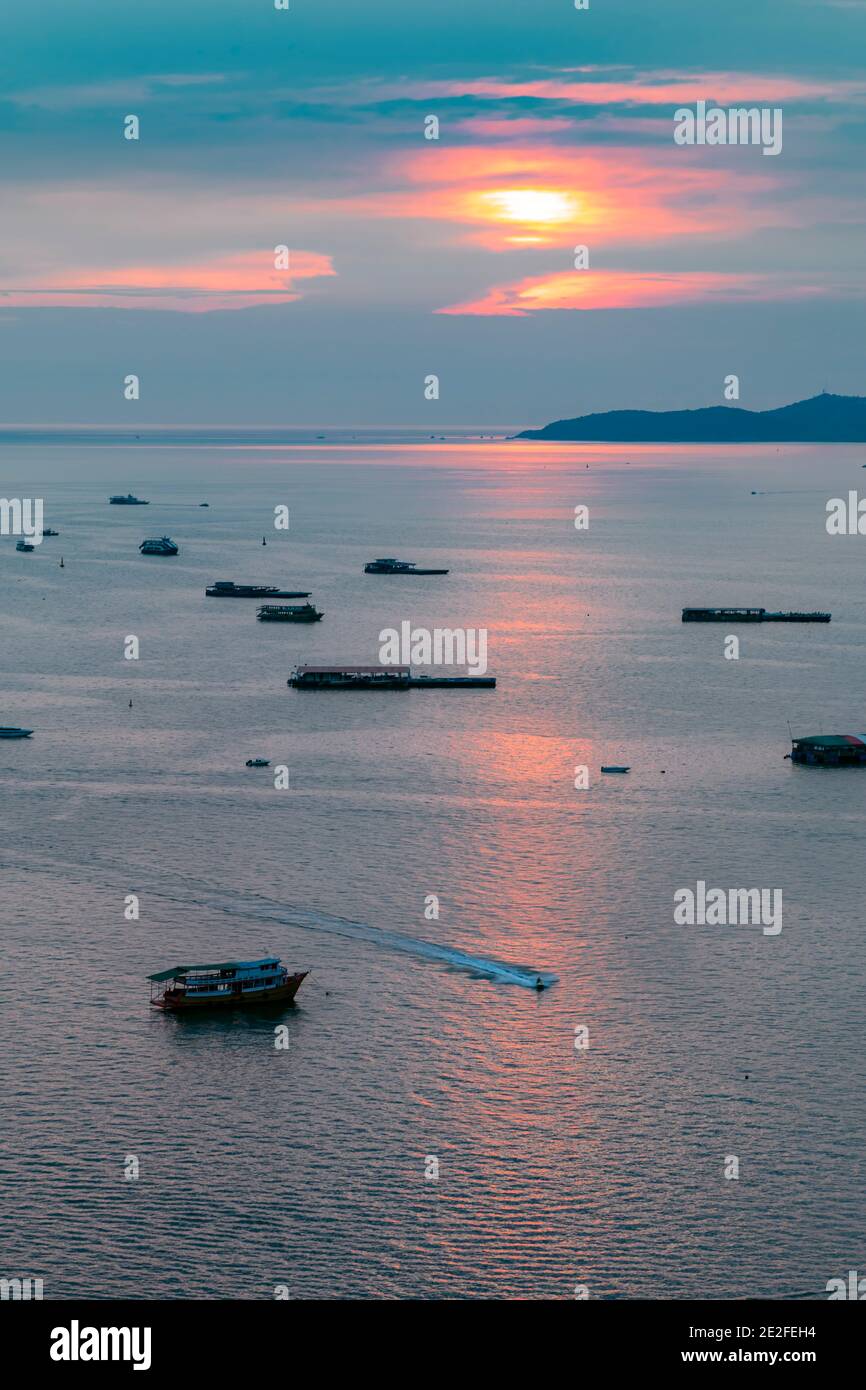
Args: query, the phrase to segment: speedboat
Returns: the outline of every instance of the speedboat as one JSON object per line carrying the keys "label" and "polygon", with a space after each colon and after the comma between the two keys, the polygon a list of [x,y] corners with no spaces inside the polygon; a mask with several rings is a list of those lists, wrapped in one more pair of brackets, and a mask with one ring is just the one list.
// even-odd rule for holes
{"label": "speedboat", "polygon": [[14,726],[0,726],[0,738],[9,739],[20,739],[29,737],[33,734],[33,730]]}

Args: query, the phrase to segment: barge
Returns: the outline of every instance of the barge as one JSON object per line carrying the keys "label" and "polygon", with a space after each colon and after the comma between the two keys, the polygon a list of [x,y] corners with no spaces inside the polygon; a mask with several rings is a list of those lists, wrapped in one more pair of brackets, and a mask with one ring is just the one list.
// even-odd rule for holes
{"label": "barge", "polygon": [[792,762],[811,765],[842,767],[866,766],[866,734],[832,734],[802,737],[792,740],[792,752],[788,755]]}
{"label": "barge", "polygon": [[370,574],[393,574],[423,576],[438,575],[445,575],[449,574],[449,569],[420,568],[413,562],[402,561],[392,558],[379,558],[365,565],[364,572]]}
{"label": "barge", "polygon": [[300,690],[356,690],[360,689],[397,690],[444,688],[496,688],[496,677],[476,676],[415,676],[409,666],[362,665],[323,667],[299,666],[292,674],[287,683],[290,687]]}
{"label": "barge", "polygon": [[825,612],[775,612],[755,607],[727,607],[725,608],[683,608],[682,613],[682,622],[718,622],[733,623],[756,622],[813,622],[830,623],[832,614]]}
{"label": "barge", "polygon": [[263,600],[273,598],[308,598],[311,591],[288,591],[280,590],[277,586],[265,585],[236,584],[232,581],[216,581],[213,585],[206,588],[205,592],[206,596],[225,597],[254,598]]}
{"label": "barge", "polygon": [[179,1012],[207,1008],[229,1008],[291,1003],[308,971],[290,973],[276,956],[251,961],[231,961],[213,964],[176,966],[148,977],[151,983],[151,1005],[167,1012]]}
{"label": "barge", "polygon": [[307,603],[302,605],[262,605],[257,612],[257,621],[262,622],[277,622],[310,623],[321,620],[324,615],[311,604]]}
{"label": "barge", "polygon": [[176,556],[180,548],[167,535],[160,538],[147,538],[139,546],[140,552],[145,555]]}

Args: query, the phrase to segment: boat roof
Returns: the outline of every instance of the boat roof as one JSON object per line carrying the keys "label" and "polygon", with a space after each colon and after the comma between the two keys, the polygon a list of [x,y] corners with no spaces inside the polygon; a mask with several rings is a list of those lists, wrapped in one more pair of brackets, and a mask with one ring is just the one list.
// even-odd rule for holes
{"label": "boat roof", "polygon": [[802,737],[793,739],[794,744],[800,744],[827,747],[866,746],[866,734],[829,734]]}
{"label": "boat roof", "polygon": [[367,673],[409,674],[411,669],[408,665],[352,665],[342,664],[330,666],[299,666],[296,671],[297,676],[309,673],[316,674]]}
{"label": "boat roof", "polygon": [[147,977],[151,981],[158,982],[192,973],[220,970],[246,968],[251,968],[268,964],[279,964],[279,957],[270,956],[250,961],[227,961],[215,963],[176,966],[164,971],[158,972]]}

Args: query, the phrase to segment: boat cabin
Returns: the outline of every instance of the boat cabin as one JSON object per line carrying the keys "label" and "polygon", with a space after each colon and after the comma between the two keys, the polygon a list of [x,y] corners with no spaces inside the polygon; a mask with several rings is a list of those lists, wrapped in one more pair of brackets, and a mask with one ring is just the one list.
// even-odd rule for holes
{"label": "boat cabin", "polygon": [[[267,957],[253,961],[233,961],[211,964],[177,966],[150,976],[152,1002],[163,996],[169,998],[191,998],[219,1001],[228,997],[242,995],[247,992],[274,988],[283,983],[285,972],[278,957]],[[159,989],[159,985],[166,985],[164,990]]]}

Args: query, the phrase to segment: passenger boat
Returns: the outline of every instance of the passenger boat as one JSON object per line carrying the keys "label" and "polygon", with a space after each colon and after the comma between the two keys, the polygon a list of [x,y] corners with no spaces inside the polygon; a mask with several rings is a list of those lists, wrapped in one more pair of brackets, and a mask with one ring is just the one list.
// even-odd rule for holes
{"label": "passenger boat", "polygon": [[205,589],[206,596],[268,599],[273,598],[309,598],[309,591],[282,591],[275,586],[265,585],[240,585],[230,581],[217,581],[211,586]]}
{"label": "passenger boat", "polygon": [[116,505],[149,505],[148,501],[143,499],[139,499],[130,493],[126,495],[113,495],[109,497],[109,503]]}
{"label": "passenger boat", "polygon": [[795,763],[839,767],[866,766],[866,734],[833,734],[809,736],[792,740],[792,750],[788,757]]}
{"label": "passenger boat", "polygon": [[0,726],[0,738],[5,739],[20,739],[30,737],[33,731],[29,729],[13,726]]}
{"label": "passenger boat", "polygon": [[179,1012],[207,1008],[247,1007],[265,1004],[284,1004],[292,1001],[308,971],[292,973],[282,966],[278,957],[267,957],[251,961],[232,961],[210,964],[176,966],[148,977],[151,983],[151,1005],[167,1012]]}
{"label": "passenger boat", "polygon": [[719,622],[734,623],[757,622],[813,622],[830,623],[832,614],[825,612],[771,612],[761,608],[743,607],[745,608],[683,608],[682,613],[682,622]]}
{"label": "passenger boat", "polygon": [[445,575],[449,573],[448,569],[419,568],[415,563],[402,561],[392,558],[380,558],[365,564],[365,573],[374,574],[393,574],[422,576],[437,575]]}
{"label": "passenger boat", "polygon": [[169,537],[164,536],[160,538],[149,538],[144,540],[139,547],[140,552],[145,555],[177,556],[179,548]]}
{"label": "passenger boat", "polygon": [[287,682],[290,687],[300,690],[357,690],[361,689],[394,690],[479,687],[493,689],[496,685],[496,677],[466,676],[414,676],[409,666],[394,665],[344,666],[329,667],[298,666]]}
{"label": "passenger boat", "polygon": [[302,605],[262,605],[257,612],[257,620],[261,622],[277,622],[310,623],[321,620],[324,615],[311,604],[307,603]]}

